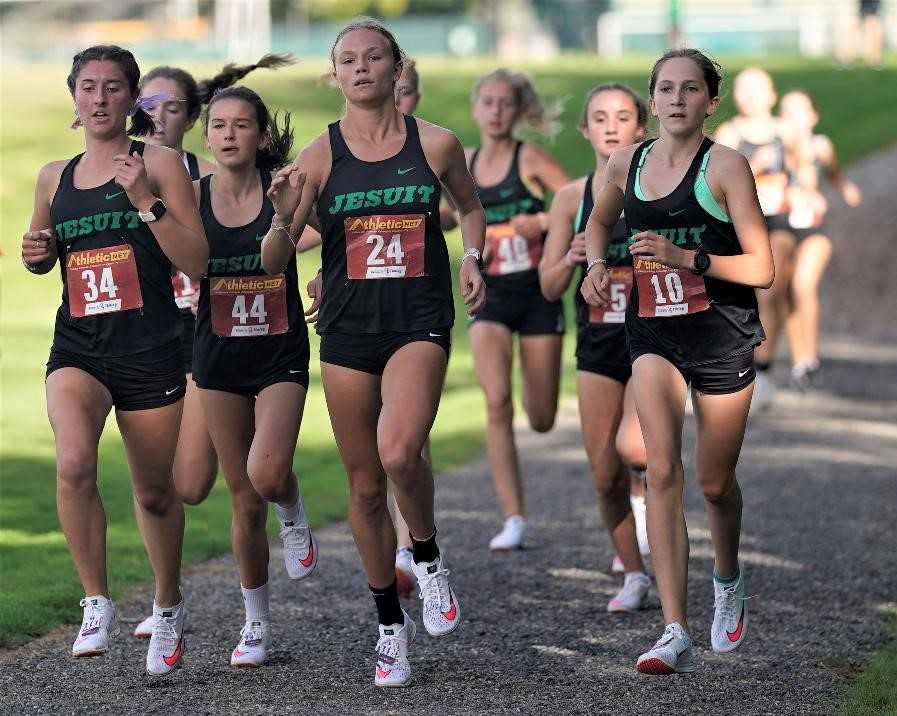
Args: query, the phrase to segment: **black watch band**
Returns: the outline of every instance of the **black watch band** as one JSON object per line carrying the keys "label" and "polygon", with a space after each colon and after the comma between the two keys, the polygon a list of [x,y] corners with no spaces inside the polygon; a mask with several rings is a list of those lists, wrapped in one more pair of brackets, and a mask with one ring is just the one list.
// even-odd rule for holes
{"label": "black watch band", "polygon": [[694,254],[693,265],[691,272],[697,275],[704,275],[710,266],[710,257],[703,248],[698,248]]}

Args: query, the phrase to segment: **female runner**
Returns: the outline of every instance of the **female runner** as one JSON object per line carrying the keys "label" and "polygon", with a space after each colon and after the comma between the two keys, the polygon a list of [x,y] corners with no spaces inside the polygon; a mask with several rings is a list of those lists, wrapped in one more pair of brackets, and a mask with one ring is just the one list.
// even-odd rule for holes
{"label": "female runner", "polygon": [[[645,450],[629,383],[631,367],[624,326],[625,306],[632,280],[632,259],[629,255],[625,222],[620,218],[613,228],[607,266],[613,275],[611,308],[591,310],[577,291],[577,389],[584,442],[597,489],[599,509],[626,574],[623,589],[608,603],[609,612],[627,612],[641,608],[652,582],[645,573],[638,542],[635,516],[629,499],[632,476],[645,469]],[[584,277],[585,249],[583,231],[593,208],[596,189],[602,185],[604,172],[610,153],[644,138],[648,112],[644,101],[633,89],[621,84],[603,84],[587,94],[580,129],[595,151],[596,171],[563,187],[553,199],[549,222],[549,233],[540,267],[540,285],[547,301],[560,300],[569,285],[577,268],[581,266],[580,285]],[[641,488],[641,479],[634,480]]]}
{"label": "female runner", "polygon": [[488,224],[484,262],[486,266],[486,300],[482,311],[473,317],[469,332],[477,377],[485,395],[487,407],[487,454],[499,504],[505,519],[502,530],[489,542],[491,550],[510,550],[522,547],[525,536],[523,493],[512,424],[513,410],[511,379],[514,333],[519,335],[523,404],[533,431],[546,432],[554,425],[559,393],[561,341],[565,326],[561,301],[546,301],[540,290],[538,272],[548,220],[543,201],[545,194],[557,192],[570,179],[550,154],[535,145],[515,139],[515,131],[525,127],[549,132],[552,121],[528,76],[499,68],[479,79],[472,90],[473,117],[480,130],[480,147],[466,151],[471,174],[476,182]]}
{"label": "female runner", "polygon": [[[68,82],[76,108],[76,124],[84,127],[86,151],[71,160],[50,162],[39,173],[30,230],[23,237],[22,258],[32,273],[48,273],[59,262],[63,286],[46,377],[48,415],[57,443],[57,504],[61,524],[85,592],[83,621],[73,646],[73,656],[91,656],[107,652],[110,635],[118,632],[116,613],[108,592],[105,552],[106,519],[97,486],[97,447],[107,416],[113,406],[128,458],[146,547],[155,576],[154,621],[146,662],[147,674],[160,677],[180,665],[185,614],[179,584],[184,515],[171,478],[185,389],[179,339],[180,326],[171,286],[172,264],[196,278],[205,271],[208,249],[189,181],[178,154],[128,138],[153,133],[153,122],[137,101],[140,72],[132,53],[117,46],[94,46],[75,55]],[[126,132],[127,116],[134,116]]]}
{"label": "female runner", "polygon": [[772,366],[779,334],[784,328],[789,302],[788,296],[796,240],[788,222],[788,186],[794,148],[793,132],[790,127],[771,114],[777,99],[772,77],[760,68],[748,68],[739,73],[734,79],[734,98],[739,114],[719,127],[716,133],[717,141],[742,153],[748,160],[755,177],[760,205],[766,219],[776,268],[776,280],[769,290],[757,291],[761,319],[767,339],[757,350],[755,355],[757,376],[754,401],[758,409],[768,408],[773,400],[774,390],[769,373]]}
{"label": "female runner", "polygon": [[832,243],[824,220],[829,207],[819,191],[824,178],[837,189],[848,206],[857,207],[863,199],[859,188],[845,177],[839,166],[834,146],[827,136],[813,133],[819,117],[809,95],[801,91],[792,91],[783,96],[780,107],[780,117],[795,133],[795,143],[798,149],[797,169],[790,195],[789,223],[797,242],[790,288],[791,310],[786,321],[786,331],[792,359],[792,382],[799,390],[806,390],[819,380],[820,370],[818,347],[819,321],[819,286],[832,254]]}
{"label": "female runner", "polygon": [[[199,83],[182,68],[162,66],[151,69],[142,79],[140,85],[141,97],[156,97],[161,101],[147,111],[154,121],[154,133],[147,142],[177,150],[192,181],[214,172],[214,165],[193,153],[183,150],[183,139],[199,117],[202,108],[217,91],[231,85],[257,68],[277,68],[293,62],[291,56],[265,55],[256,64],[243,66],[227,65],[214,77]],[[175,454],[173,478],[178,495],[185,504],[197,505],[204,501],[213,487],[217,471],[217,458],[209,434],[192,371],[195,318],[199,295],[199,281],[194,281],[181,271],[174,271],[172,284],[183,327],[181,335],[182,360],[187,379],[187,386],[177,448]],[[138,624],[133,633],[136,638],[150,638],[153,620],[151,615]],[[138,523],[141,527],[140,512],[136,511]]]}
{"label": "female runner", "polygon": [[703,122],[719,108],[719,67],[696,49],[669,50],[654,64],[649,85],[652,110],[660,122],[659,138],[615,152],[609,160],[604,181],[586,228],[587,274],[581,290],[588,305],[605,308],[610,305],[611,277],[605,259],[614,227],[623,210],[630,237],[635,279],[626,312],[634,397],[647,451],[647,519],[651,551],[666,627],[663,636],[636,661],[641,673],[664,674],[694,670],[693,644],[686,618],[686,590],[689,547],[684,514],[681,440],[687,387],[691,386],[697,431],[695,464],[698,482],[703,491],[715,553],[714,584],[715,608],[710,640],[714,651],[729,652],[743,643],[748,625],[744,572],[737,562],[743,499],[734,473],[744,436],[754,377],[753,350],[763,339],[753,287],[769,287],[774,277],[772,254],[750,167],[744,156],[705,137]]}
{"label": "female runner", "polygon": [[386,476],[392,481],[396,499],[411,531],[415,575],[422,593],[424,626],[431,635],[444,636],[459,627],[462,611],[449,582],[445,559],[437,546],[433,507],[433,476],[420,452],[435,418],[444,378],[454,313],[447,250],[439,224],[440,185],[445,186],[459,212],[466,249],[460,271],[460,289],[470,312],[479,309],[484,294],[477,261],[484,238],[485,220],[458,141],[451,132],[400,113],[395,106],[395,87],[402,70],[403,54],[391,33],[376,21],[365,19],[346,26],[337,36],[331,51],[334,78],[346,98],[345,115],[303,150],[292,167],[279,173],[269,192],[277,212],[270,232],[263,242],[263,267],[270,273],[280,272],[293,254],[295,238],[300,235],[315,202],[323,236],[323,289],[317,329],[321,336],[322,381],[336,439],[349,479],[349,519],[376,605],[380,627],[375,683],[381,686],[404,686],[412,675],[406,651],[415,631],[414,621],[399,606],[394,567],[396,538],[385,500]]}
{"label": "female runner", "polygon": [[271,637],[268,586],[267,502],[274,502],[281,529],[287,573],[294,579],[306,578],[317,564],[317,545],[310,530],[292,465],[308,384],[309,343],[299,295],[295,256],[276,275],[268,277],[261,269],[260,242],[268,232],[275,209],[266,195],[271,183],[271,173],[286,163],[292,139],[288,114],[281,129],[259,96],[245,86],[221,90],[211,98],[204,117],[204,134],[217,163],[215,173],[194,184],[209,245],[210,258],[207,278],[202,279],[195,340],[194,373],[213,444],[220,458],[233,504],[232,537],[245,608],[245,623],[231,658],[232,666],[260,666],[266,659]]}

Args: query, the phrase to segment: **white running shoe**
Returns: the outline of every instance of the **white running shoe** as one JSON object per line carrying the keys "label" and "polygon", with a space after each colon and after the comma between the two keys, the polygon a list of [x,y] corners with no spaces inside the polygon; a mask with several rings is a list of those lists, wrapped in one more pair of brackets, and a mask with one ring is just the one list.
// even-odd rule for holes
{"label": "white running shoe", "polygon": [[611,565],[611,569],[612,573],[619,574],[625,573],[625,567],[619,555],[615,554]]}
{"label": "white running shoe", "polygon": [[411,548],[406,547],[397,550],[395,561],[395,573],[397,585],[397,590],[400,596],[407,597],[412,593],[416,579],[413,568],[413,553]]}
{"label": "white running shoe", "polygon": [[768,410],[771,406],[774,399],[775,389],[770,377],[767,373],[758,371],[754,383],[752,402],[750,408],[751,413]]}
{"label": "white running shoe", "polygon": [[666,626],[664,633],[651,649],[640,656],[637,661],[636,668],[639,673],[654,675],[667,675],[675,673],[684,673],[693,671],[695,667],[692,640],[677,621]]}
{"label": "white running shoe", "polygon": [[140,639],[151,639],[152,631],[154,620],[152,614],[144,619],[138,624],[133,633],[133,637]]}
{"label": "white running shoe", "polygon": [[630,501],[635,523],[637,539],[641,555],[646,556],[650,554],[650,549],[647,532],[646,513],[646,504],[644,495],[638,496],[631,496]]}
{"label": "white running shoe", "polygon": [[303,524],[288,522],[281,522],[280,538],[283,542],[283,551],[286,570],[290,579],[299,580],[309,577],[316,568],[318,557],[317,542],[307,522]]}
{"label": "white running shoe", "polygon": [[183,602],[175,607],[160,608],[154,604],[153,609],[153,628],[146,659],[146,670],[148,675],[156,677],[168,675],[173,670],[182,666],[184,649],[184,639],[183,634],[186,612]]}
{"label": "white running shoe", "polygon": [[609,601],[607,608],[608,613],[625,613],[637,611],[643,607],[651,585],[651,579],[644,573],[634,572],[626,575],[623,587],[614,598]]}
{"label": "white running shoe", "polygon": [[84,610],[81,626],[72,647],[72,656],[77,657],[87,657],[100,655],[106,653],[109,647],[109,637],[119,633],[119,628],[116,611],[113,602],[104,596],[98,595],[83,598],[80,603]]}
{"label": "white running shoe", "polygon": [[379,637],[376,648],[377,656],[377,662],[375,670],[375,685],[382,687],[404,687],[409,683],[411,676],[411,667],[408,658],[408,646],[413,640],[416,634],[416,624],[403,609],[404,624],[379,625]]}
{"label": "white running shoe", "polygon": [[426,631],[433,636],[444,636],[454,631],[461,624],[461,610],[454,592],[448,580],[449,570],[444,567],[444,555],[440,554],[434,562],[413,563],[413,567],[420,590],[420,597],[423,601],[423,621]]}
{"label": "white running shoe", "polygon": [[739,564],[739,577],[733,585],[721,585],[714,577],[714,617],[711,629],[711,644],[714,651],[720,653],[731,652],[740,646],[746,635],[748,627],[748,607],[745,595],[744,567]]}
{"label": "white running shoe", "polygon": [[522,548],[526,529],[526,523],[524,518],[519,515],[513,515],[505,520],[502,530],[491,539],[489,546],[491,551],[508,551]]}
{"label": "white running shoe", "polygon": [[271,629],[269,623],[261,621],[247,621],[240,632],[240,641],[233,651],[231,656],[230,665],[236,667],[247,667],[252,668],[262,666],[267,658],[267,652],[271,642]]}

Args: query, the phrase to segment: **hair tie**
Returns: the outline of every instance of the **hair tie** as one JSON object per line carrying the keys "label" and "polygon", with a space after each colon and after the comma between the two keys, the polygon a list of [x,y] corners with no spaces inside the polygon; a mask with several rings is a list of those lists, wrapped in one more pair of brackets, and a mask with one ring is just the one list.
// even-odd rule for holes
{"label": "hair tie", "polygon": [[130,111],[128,116],[133,116],[140,110],[147,112],[152,109],[153,109],[164,102],[169,101],[173,96],[169,93],[161,93],[159,94],[151,95],[138,98],[134,105]]}

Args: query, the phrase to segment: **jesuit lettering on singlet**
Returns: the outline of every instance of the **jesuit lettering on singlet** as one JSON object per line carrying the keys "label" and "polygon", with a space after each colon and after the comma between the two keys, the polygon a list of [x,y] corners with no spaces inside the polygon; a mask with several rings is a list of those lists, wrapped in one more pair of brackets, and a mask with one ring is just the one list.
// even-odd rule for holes
{"label": "jesuit lettering on singlet", "polygon": [[209,279],[212,329],[217,336],[234,338],[284,334],[290,329],[286,305],[286,279],[284,273],[275,276],[217,277]]}
{"label": "jesuit lettering on singlet", "polygon": [[142,225],[137,212],[132,210],[124,212],[120,211],[112,211],[99,213],[70,220],[56,224],[55,228],[56,236],[68,244],[75,238],[88,236],[98,232],[122,229],[137,229]]}
{"label": "jesuit lettering on singlet", "polygon": [[402,215],[372,215],[346,218],[344,222],[347,260],[347,274],[349,279],[415,278],[425,276],[425,214],[406,214]]}
{"label": "jesuit lettering on singlet", "polygon": [[328,209],[328,213],[334,215],[343,212],[353,211],[364,208],[373,208],[381,206],[394,206],[402,204],[410,204],[418,202],[425,204],[429,202],[431,197],[436,190],[434,185],[406,185],[372,190],[346,193],[335,195],[333,203]]}
{"label": "jesuit lettering on singlet", "polygon": [[124,244],[116,246],[70,252],[66,258],[67,284],[70,314],[74,318],[78,318],[134,309],[143,307],[143,301],[134,253],[131,246]]}

